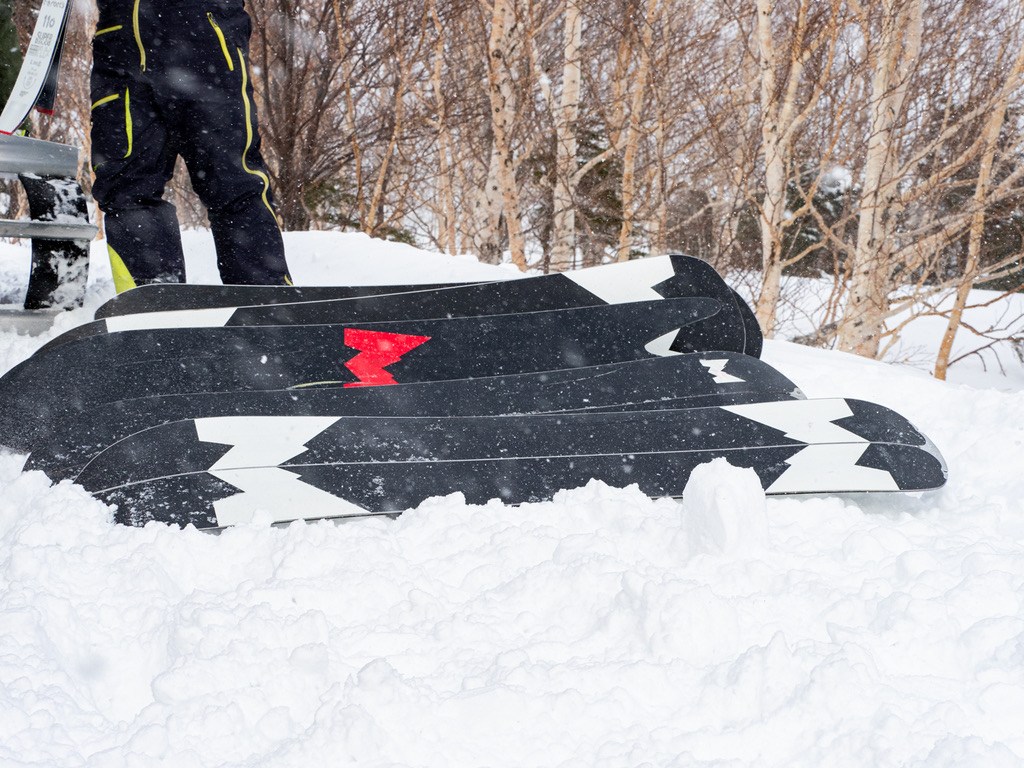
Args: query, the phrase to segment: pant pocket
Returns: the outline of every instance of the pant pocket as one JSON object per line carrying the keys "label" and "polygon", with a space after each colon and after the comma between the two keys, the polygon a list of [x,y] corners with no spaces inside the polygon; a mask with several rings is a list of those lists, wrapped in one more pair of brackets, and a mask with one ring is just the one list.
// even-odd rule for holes
{"label": "pant pocket", "polygon": [[107,78],[122,76],[133,68],[138,68],[138,54],[135,49],[131,27],[120,23],[112,23],[97,29],[92,40],[93,72],[98,72]]}
{"label": "pant pocket", "polygon": [[103,166],[111,161],[127,159],[132,153],[133,144],[130,89],[126,88],[104,93],[103,89],[95,89],[91,112],[91,129],[92,163],[93,170],[102,173]]}

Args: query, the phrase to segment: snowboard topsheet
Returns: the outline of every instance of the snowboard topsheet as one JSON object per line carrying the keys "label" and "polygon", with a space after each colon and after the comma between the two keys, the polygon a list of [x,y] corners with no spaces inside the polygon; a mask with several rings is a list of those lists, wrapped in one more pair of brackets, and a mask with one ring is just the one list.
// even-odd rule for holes
{"label": "snowboard topsheet", "polygon": [[734,353],[687,354],[572,369],[381,387],[321,387],[274,391],[220,392],[145,397],[115,402],[54,422],[46,434],[40,434],[25,468],[43,470],[54,481],[73,478],[94,455],[130,435],[161,424],[185,419],[224,416],[451,416],[504,415],[574,411],[648,410],[722,405],[803,397],[794,383],[758,359]]}
{"label": "snowboard topsheet", "polygon": [[729,287],[708,263],[686,255],[676,254],[553,274],[502,281],[444,286],[340,287],[301,288],[297,287],[152,285],[121,294],[97,310],[95,321],[72,330],[50,342],[49,347],[104,332],[161,328],[344,323],[509,314],[671,298],[706,297],[721,303],[718,313],[678,334],[672,350],[686,352],[713,349],[759,355],[763,336],[746,303]]}
{"label": "snowboard topsheet", "polygon": [[581,486],[595,478],[616,486],[636,485],[649,496],[681,496],[693,467],[719,457],[756,472],[768,493],[922,490],[939,487],[945,482],[945,467],[935,447],[905,419],[883,407],[850,399],[782,401],[675,410],[470,417],[225,417],[174,422],[139,432],[98,454],[75,479],[104,502],[117,505],[116,520],[137,526],[152,520],[209,528],[248,522],[263,513],[270,522],[399,513],[431,497],[461,491],[468,503],[482,503],[495,498],[513,504],[550,499],[557,490]]}
{"label": "snowboard topsheet", "polygon": [[708,298],[683,298],[563,310],[440,320],[415,320],[347,325],[311,325],[140,330],[98,335],[63,344],[32,356],[0,379],[0,444],[16,450],[30,450],[54,421],[115,401],[153,395],[278,389],[327,385],[366,386],[466,378],[587,366],[666,355],[679,328],[714,315],[720,303]]}
{"label": "snowboard topsheet", "polygon": [[500,280],[482,280],[465,282],[351,286],[286,286],[161,283],[146,284],[118,294],[109,299],[96,310],[94,316],[96,320],[134,314],[233,307],[260,306],[358,298],[375,295],[425,292],[433,290],[506,281]]}

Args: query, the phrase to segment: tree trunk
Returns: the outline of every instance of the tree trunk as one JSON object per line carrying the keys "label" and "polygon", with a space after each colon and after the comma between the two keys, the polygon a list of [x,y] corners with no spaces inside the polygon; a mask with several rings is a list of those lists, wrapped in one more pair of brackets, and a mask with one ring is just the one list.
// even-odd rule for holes
{"label": "tree trunk", "polygon": [[342,11],[339,0],[331,0],[336,21],[338,53],[343,64],[343,89],[345,100],[344,129],[349,134],[353,159],[354,191],[356,216],[360,223],[365,221],[367,215],[362,168],[362,148],[355,122],[356,107],[353,93],[354,89],[353,77],[355,57],[350,53],[351,43],[348,37],[350,28],[346,14]]}
{"label": "tree trunk", "polygon": [[362,230],[373,237],[382,223],[384,206],[384,195],[387,189],[392,159],[404,128],[405,102],[407,83],[406,65],[399,56],[397,63],[398,70],[394,87],[394,102],[391,133],[378,170],[366,216],[362,223]]}
{"label": "tree trunk", "polygon": [[798,5],[792,40],[789,49],[785,87],[780,87],[776,74],[783,65],[782,55],[776,47],[773,36],[772,21],[775,9],[773,0],[756,0],[756,17],[755,32],[759,81],[762,150],[764,161],[764,195],[760,213],[760,227],[762,274],[762,287],[756,306],[757,318],[767,337],[773,337],[781,289],[784,231],[786,226],[787,192],[792,164],[792,143],[796,131],[806,118],[807,112],[797,110],[806,54],[805,43],[807,32],[808,0],[802,0]]}
{"label": "tree trunk", "polygon": [[635,72],[632,78],[633,88],[630,100],[630,110],[623,139],[623,168],[620,189],[622,209],[622,217],[617,246],[616,261],[627,261],[633,248],[633,235],[636,213],[636,165],[642,131],[641,127],[650,71],[651,53],[654,27],[661,15],[661,0],[648,0],[643,28],[639,41],[639,58]]}
{"label": "tree trunk", "polygon": [[513,0],[494,0],[488,51],[488,78],[494,151],[498,157],[497,179],[501,195],[512,264],[522,270],[526,270],[525,245],[520,219],[520,210],[511,137],[516,108],[508,59],[513,47]]}
{"label": "tree trunk", "polygon": [[668,229],[668,202],[666,190],[666,168],[665,164],[666,124],[668,119],[660,102],[656,111],[654,131],[654,141],[656,149],[656,157],[653,169],[653,180],[652,187],[655,192],[656,198],[651,220],[649,226],[649,238],[651,253],[657,255],[668,253],[667,237]]}
{"label": "tree trunk", "polygon": [[839,348],[869,357],[876,357],[887,311],[892,268],[891,259],[893,228],[892,209],[898,193],[898,179],[895,171],[899,139],[896,132],[897,122],[904,106],[910,73],[920,51],[922,26],[921,0],[882,0],[883,18],[878,50],[874,57],[871,88],[871,119],[864,176],[865,180],[860,202],[856,249],[854,253],[849,296],[837,338]]}
{"label": "tree trunk", "polygon": [[453,158],[451,132],[447,117],[447,104],[443,86],[444,54],[446,39],[445,30],[438,13],[436,0],[431,0],[430,13],[436,36],[431,82],[437,111],[436,124],[438,143],[438,194],[440,205],[440,213],[437,231],[437,242],[440,250],[454,255],[457,251],[456,216],[454,197]]}
{"label": "tree trunk", "polygon": [[577,166],[577,126],[580,105],[581,75],[580,49],[582,38],[582,11],[575,0],[566,0],[564,8],[563,56],[562,86],[555,121],[556,161],[555,181],[553,191],[553,226],[551,238],[551,263],[553,268],[560,271],[572,268],[576,254],[576,231],[574,189],[574,178]]}
{"label": "tree trunk", "polygon": [[478,223],[479,227],[474,238],[474,245],[479,258],[487,264],[500,264],[502,256],[500,227],[501,223],[502,205],[501,185],[499,180],[501,161],[501,157],[496,147],[492,147],[486,180],[478,196],[475,206],[476,214],[474,218]]}
{"label": "tree trunk", "polygon": [[934,373],[935,377],[941,380],[946,380],[953,345],[970,292],[979,273],[980,256],[985,222],[985,207],[989,192],[993,166],[999,137],[1004,123],[1010,95],[1020,86],[1024,67],[1024,47],[1017,56],[1010,73],[989,113],[982,130],[983,151],[973,197],[974,208],[969,229],[967,262],[957,290],[955,299],[937,356]]}

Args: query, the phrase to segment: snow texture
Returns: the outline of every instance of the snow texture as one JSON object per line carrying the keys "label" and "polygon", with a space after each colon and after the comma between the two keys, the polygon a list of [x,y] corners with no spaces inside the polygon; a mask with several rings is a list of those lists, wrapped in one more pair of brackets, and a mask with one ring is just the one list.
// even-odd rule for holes
{"label": "snow texture", "polygon": [[[151,524],[142,530],[115,526],[110,511],[76,486],[22,470],[24,455],[0,455],[0,767],[240,766],[581,766],[877,766],[1009,768],[1024,763],[1024,395],[1011,378],[966,367],[974,385],[939,383],[916,369],[770,341],[764,357],[813,396],[851,396],[879,402],[907,416],[935,441],[950,465],[950,482],[938,493],[765,498],[752,474],[719,461],[697,469],[681,501],[656,500],[594,482],[542,504],[469,506],[457,495],[428,501],[398,519],[269,527],[264,519],[214,535]],[[298,282],[402,282],[510,276],[506,270],[351,236],[305,233],[288,237],[289,258]],[[113,289],[97,248],[87,309],[59,318],[56,330],[37,338],[0,331],[0,371],[8,369],[60,330],[85,321]],[[212,249],[205,233],[185,233],[193,278],[214,281]],[[0,253],[0,287],[13,292],[23,252],[11,246]]]}

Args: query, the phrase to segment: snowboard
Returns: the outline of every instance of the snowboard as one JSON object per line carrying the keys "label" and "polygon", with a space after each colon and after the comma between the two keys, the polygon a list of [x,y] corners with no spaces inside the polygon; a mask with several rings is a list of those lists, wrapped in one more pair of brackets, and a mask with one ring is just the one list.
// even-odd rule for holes
{"label": "snowboard", "polygon": [[769,494],[922,490],[940,487],[945,481],[945,466],[936,448],[904,418],[882,406],[855,400],[832,399],[765,402],[712,407],[648,411],[460,417],[224,417],[184,420],[150,428],[114,444],[91,460],[75,480],[107,504],[116,505],[116,521],[137,526],[154,521],[212,529],[249,522],[259,516],[272,522],[401,513],[431,497],[460,492],[468,503],[480,504],[494,498],[510,504],[548,500],[559,490],[583,486],[594,477],[616,487],[635,484],[650,497],[680,497],[692,469],[721,456],[736,466],[753,468]]}
{"label": "snowboard", "polygon": [[750,309],[708,263],[686,255],[676,254],[559,273],[504,281],[445,286],[339,287],[194,286],[175,284],[151,285],[123,293],[99,309],[94,322],[78,327],[50,342],[50,347],[105,332],[159,328],[343,323],[503,314],[562,309],[666,298],[705,297],[719,301],[722,307],[714,316],[693,324],[677,336],[672,350],[682,352],[716,349],[759,356],[763,337]]}
{"label": "snowboard", "polygon": [[722,405],[803,397],[794,383],[758,359],[734,353],[683,354],[679,355],[555,371],[377,387],[322,387],[290,390],[208,393],[143,397],[103,405],[52,423],[39,436],[24,468],[43,471],[54,481],[73,478],[93,456],[117,442],[145,429],[178,420],[224,416],[474,416],[576,411],[580,412],[646,410]]}
{"label": "snowboard", "polygon": [[35,107],[46,114],[52,112],[56,90],[57,77],[63,48],[63,42],[71,9],[71,0],[45,0],[40,6],[31,38],[11,93],[6,94],[0,118],[0,134],[15,134]]}
{"label": "snowboard", "polygon": [[666,355],[679,328],[714,315],[720,304],[708,298],[681,298],[562,310],[439,320],[415,320],[347,325],[311,325],[139,330],[94,336],[37,353],[0,378],[0,444],[16,450],[30,450],[54,422],[110,402],[152,395],[278,389],[332,385],[356,387],[466,378],[586,366]]}

